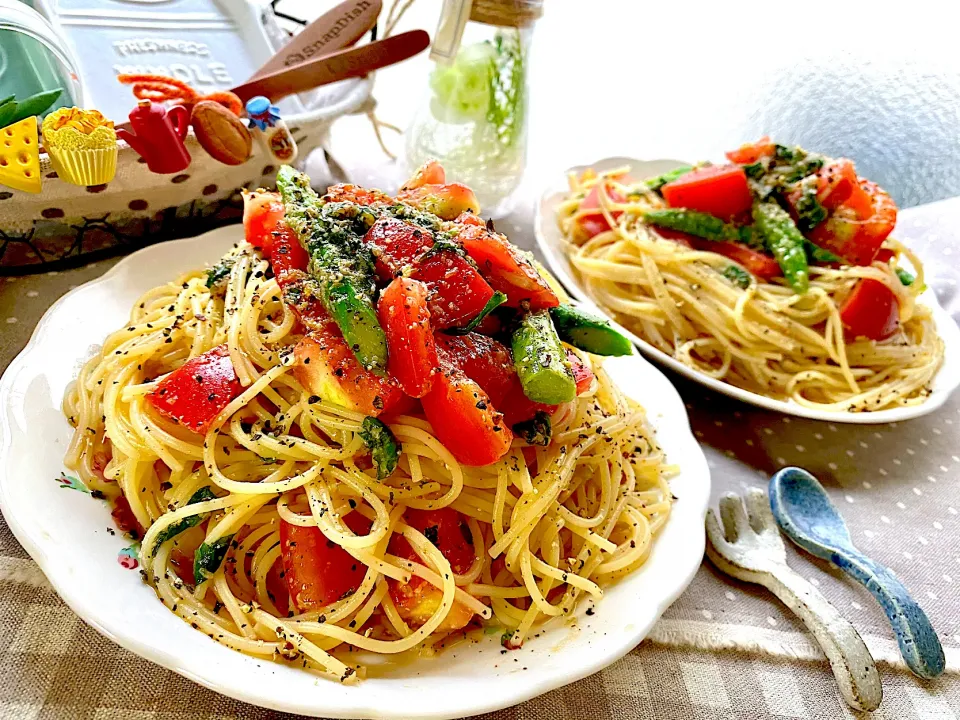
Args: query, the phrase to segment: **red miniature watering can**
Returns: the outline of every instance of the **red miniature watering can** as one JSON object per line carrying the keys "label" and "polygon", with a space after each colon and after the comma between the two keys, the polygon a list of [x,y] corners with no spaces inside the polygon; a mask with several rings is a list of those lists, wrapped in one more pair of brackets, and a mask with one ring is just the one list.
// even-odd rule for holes
{"label": "red miniature watering can", "polygon": [[189,112],[184,106],[178,105],[167,108],[161,104],[142,99],[129,115],[132,132],[122,127],[116,129],[117,136],[128,143],[145,161],[152,172],[163,174],[175,173],[186,169],[192,160],[183,142],[189,126]]}

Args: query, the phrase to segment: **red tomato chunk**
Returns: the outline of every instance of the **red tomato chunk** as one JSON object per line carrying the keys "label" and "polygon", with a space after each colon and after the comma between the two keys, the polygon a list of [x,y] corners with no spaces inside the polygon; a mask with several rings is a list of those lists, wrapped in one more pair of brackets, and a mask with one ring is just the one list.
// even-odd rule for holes
{"label": "red tomato chunk", "polygon": [[412,277],[425,283],[430,291],[428,306],[431,314],[431,322],[434,328],[442,329],[466,324],[481,312],[493,295],[493,290],[470,263],[453,250],[426,253],[435,244],[431,233],[414,225],[391,218],[380,218],[367,233],[364,240],[373,250],[376,260],[376,271],[381,280],[387,281],[409,268],[413,268]]}
{"label": "red tomato chunk", "polygon": [[[425,510],[409,509],[404,513],[404,521],[422,534],[438,548],[456,574],[465,574],[473,564],[475,555],[469,528],[464,517],[454,509],[448,507],[436,510]],[[418,576],[413,576],[408,584],[402,584],[394,580],[388,581],[391,596],[401,617],[413,626],[420,626],[434,615],[442,600],[442,591]],[[473,616],[472,611],[457,601],[438,629],[444,631],[456,630],[465,626]],[[423,562],[404,536],[396,534],[391,538],[388,549],[391,554],[418,562]]]}
{"label": "red tomato chunk", "polygon": [[438,362],[436,347],[430,321],[430,312],[427,306],[428,291],[423,282],[409,278],[397,277],[381,294],[378,305],[378,315],[380,323],[385,332],[388,349],[388,373],[397,380],[404,392],[413,397],[418,398],[429,392]]}
{"label": "red tomato chunk", "polygon": [[531,310],[537,310],[559,306],[559,299],[530,260],[501,234],[491,232],[484,227],[469,226],[462,229],[457,238],[470,256],[477,264],[483,276],[494,289],[506,294],[508,306],[518,307],[523,303],[528,303]]}
{"label": "red tomato chunk", "polygon": [[860,279],[840,308],[841,321],[851,337],[864,337],[874,340],[882,340],[895,333],[899,325],[899,304],[895,294],[883,283],[871,278]]}
{"label": "red tomato chunk", "polygon": [[[354,558],[339,545],[327,539],[316,526],[303,527],[280,521],[281,560],[284,570],[284,577],[292,604],[301,612],[318,609],[356,591],[365,576],[367,567]],[[353,512],[343,517],[344,524],[354,533],[361,536],[369,533],[371,522],[357,512]]]}
{"label": "red tomato chunk", "polygon": [[147,400],[157,411],[188,429],[203,435],[209,430],[210,424],[231,401],[243,392],[243,388],[231,362],[227,345],[223,344],[190,360],[161,381],[155,390],[147,395]]}
{"label": "red tomato chunk", "polygon": [[459,368],[455,366],[447,353],[439,350],[442,370],[435,376],[432,389],[421,400],[424,411],[433,428],[435,435],[451,453],[458,462],[473,466],[482,466],[496,461],[508,451],[513,438],[512,432],[504,423],[502,414],[496,410],[489,396],[478,383],[470,378]]}
{"label": "red tomato chunk", "polygon": [[710,214],[725,219],[729,219],[751,208],[753,201],[745,173],[742,167],[735,165],[701,167],[683,175],[678,179],[663,186],[661,193],[671,208],[684,208]]}

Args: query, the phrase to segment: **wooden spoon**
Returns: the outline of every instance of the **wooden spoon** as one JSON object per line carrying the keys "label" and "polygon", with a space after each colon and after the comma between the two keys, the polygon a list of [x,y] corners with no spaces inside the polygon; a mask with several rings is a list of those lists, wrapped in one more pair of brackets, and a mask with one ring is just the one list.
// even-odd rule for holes
{"label": "wooden spoon", "polygon": [[413,30],[355,48],[347,49],[264,75],[231,89],[244,102],[258,95],[264,95],[274,103],[285,97],[344,79],[364,76],[373,71],[407,59],[423,51],[430,45],[429,35],[424,30]]}
{"label": "wooden spoon", "polygon": [[249,78],[248,82],[282,69],[293,66],[315,57],[321,57],[353,45],[367,33],[376,23],[382,8],[381,0],[346,0],[313,21],[294,36]]}

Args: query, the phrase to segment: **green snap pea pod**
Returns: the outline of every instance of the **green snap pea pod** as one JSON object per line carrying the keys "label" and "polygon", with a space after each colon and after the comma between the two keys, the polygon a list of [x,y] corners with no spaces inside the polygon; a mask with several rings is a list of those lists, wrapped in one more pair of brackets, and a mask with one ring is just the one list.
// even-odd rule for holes
{"label": "green snap pea pod", "polygon": [[774,202],[754,203],[753,212],[754,221],[762,233],[767,248],[777,260],[791,288],[798,294],[804,294],[809,288],[809,269],[805,247],[805,240],[786,211]]}
{"label": "green snap pea pod", "polygon": [[17,102],[16,110],[13,115],[8,121],[9,123],[18,122],[28,117],[41,114],[45,111],[58,99],[62,92],[62,88],[58,88],[48,91],[40,92]]}
{"label": "green snap pea pod", "polygon": [[0,128],[5,127],[9,125],[17,110],[18,105],[13,96],[12,95],[0,100]]}
{"label": "green snap pea pod", "polygon": [[596,355],[611,356],[631,355],[633,351],[632,343],[612,326],[608,320],[601,318],[572,305],[561,305],[549,309],[550,315],[557,333],[561,340],[579,349]]}
{"label": "green snap pea pod", "polygon": [[646,223],[686,233],[709,240],[720,241],[728,240],[737,241],[740,237],[737,228],[712,215],[695,211],[683,209],[666,208],[647,211],[642,218]]}
{"label": "green snap pea pod", "polygon": [[372,257],[355,228],[354,218],[337,218],[324,213],[322,201],[310,187],[306,176],[287,166],[282,166],[277,176],[277,185],[285,206],[285,221],[297,234],[300,242],[310,255],[309,272],[319,284],[321,301],[338,325],[346,341],[363,367],[380,375],[386,372],[387,346],[384,332],[379,323],[374,302],[376,290]]}
{"label": "green snap pea pod", "polygon": [[532,401],[548,404],[557,404],[573,400],[576,396],[576,385],[566,353],[547,309],[525,315],[512,337],[512,347],[514,362],[525,395]]}
{"label": "green snap pea pod", "polygon": [[396,468],[401,450],[401,445],[387,425],[375,418],[368,416],[363,421],[359,433],[365,444],[371,451],[372,460],[377,472],[377,479],[382,480],[388,477]]}

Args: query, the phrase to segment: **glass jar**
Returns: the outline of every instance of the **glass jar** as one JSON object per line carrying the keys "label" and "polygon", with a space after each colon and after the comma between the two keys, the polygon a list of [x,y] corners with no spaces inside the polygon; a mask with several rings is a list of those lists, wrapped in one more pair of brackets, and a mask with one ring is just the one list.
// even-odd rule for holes
{"label": "glass jar", "polygon": [[[436,159],[443,165],[450,180],[466,184],[476,193],[484,214],[496,218],[507,214],[512,208],[525,166],[527,143],[527,112],[529,92],[527,69],[534,22],[540,16],[541,0],[474,0],[469,11],[469,21],[452,31],[461,35],[438,52],[437,41],[442,40],[445,31],[443,19],[437,32],[425,97],[406,133],[405,153],[408,175],[428,159]],[[445,0],[445,18],[455,17],[464,10],[462,0]]]}
{"label": "glass jar", "polygon": [[83,105],[84,97],[75,58],[49,21],[32,8],[18,0],[0,0],[0,98],[11,96],[21,99],[60,87],[63,91],[58,99],[46,112],[65,106]]}

